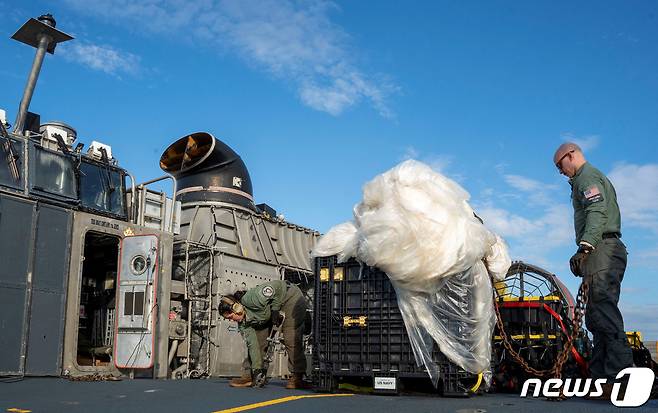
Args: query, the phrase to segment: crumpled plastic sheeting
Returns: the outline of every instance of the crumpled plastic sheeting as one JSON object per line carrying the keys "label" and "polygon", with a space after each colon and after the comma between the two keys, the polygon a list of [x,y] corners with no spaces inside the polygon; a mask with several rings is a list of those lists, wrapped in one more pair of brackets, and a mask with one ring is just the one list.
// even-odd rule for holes
{"label": "crumpled plastic sheeting", "polygon": [[490,250],[484,258],[485,265],[489,273],[494,279],[496,281],[504,281],[504,280],[511,265],[511,259],[508,247],[504,240],[496,234],[496,242],[490,249]]}
{"label": "crumpled plastic sheeting", "polygon": [[315,246],[312,253],[313,257],[322,256],[330,256],[337,255],[338,262],[344,262],[355,255],[358,240],[357,233],[357,229],[352,222],[346,222],[332,227],[328,233],[322,236]]}
{"label": "crumpled plastic sheeting", "polygon": [[471,373],[486,373],[490,370],[491,338],[495,321],[492,298],[492,289],[487,267],[496,280],[503,279],[511,263],[504,240],[489,231],[476,217],[468,204],[469,194],[455,182],[436,172],[421,162],[408,160],[369,182],[363,187],[363,200],[354,207],[354,221],[336,226],[320,239],[313,251],[312,256],[338,255],[341,262],[354,257],[370,266],[375,266],[386,272],[396,289],[398,301],[418,365],[424,364],[436,386],[440,377],[440,367],[434,361],[432,355],[435,343],[449,359]]}

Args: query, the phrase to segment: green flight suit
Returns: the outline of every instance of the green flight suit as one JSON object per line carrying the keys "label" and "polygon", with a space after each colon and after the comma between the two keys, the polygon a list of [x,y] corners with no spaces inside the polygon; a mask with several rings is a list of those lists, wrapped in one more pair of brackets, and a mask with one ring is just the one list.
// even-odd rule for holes
{"label": "green flight suit", "polygon": [[633,365],[632,352],[626,338],[622,315],[618,307],[621,286],[627,262],[627,250],[621,239],[621,220],[614,187],[604,174],[586,162],[570,181],[572,188],[572,200],[574,211],[574,222],[577,244],[588,243],[595,248],[588,256],[583,266],[583,276],[590,279],[590,285],[586,315],[586,326],[593,335],[593,351],[590,363],[590,373],[593,378],[614,378],[619,371]]}
{"label": "green flight suit", "polygon": [[282,311],[285,315],[285,321],[281,327],[284,343],[288,356],[288,366],[291,373],[303,374],[306,370],[306,358],[304,353],[303,336],[307,308],[306,301],[300,289],[294,284],[281,280],[276,280],[261,284],[247,291],[240,301],[245,309],[245,319],[239,323],[239,330],[242,334],[248,349],[248,355],[243,364],[243,368],[247,373],[252,369],[262,369],[263,355],[267,345],[267,337],[272,326],[270,320],[272,311]]}

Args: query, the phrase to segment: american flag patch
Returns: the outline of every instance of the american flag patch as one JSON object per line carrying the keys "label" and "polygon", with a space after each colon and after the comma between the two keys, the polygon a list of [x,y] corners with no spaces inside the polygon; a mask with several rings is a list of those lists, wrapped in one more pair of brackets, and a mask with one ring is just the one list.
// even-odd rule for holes
{"label": "american flag patch", "polygon": [[583,192],[583,194],[586,200],[590,203],[598,202],[599,201],[603,200],[602,194],[601,193],[599,189],[596,185],[592,185]]}

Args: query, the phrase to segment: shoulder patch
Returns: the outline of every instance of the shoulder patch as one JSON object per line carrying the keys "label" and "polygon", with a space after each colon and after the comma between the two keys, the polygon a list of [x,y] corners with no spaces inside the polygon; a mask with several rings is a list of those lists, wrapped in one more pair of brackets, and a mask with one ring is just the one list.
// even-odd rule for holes
{"label": "shoulder patch", "polygon": [[261,294],[266,297],[268,298],[273,296],[274,295],[274,291],[273,287],[269,286],[264,286],[261,291]]}
{"label": "shoulder patch", "polygon": [[592,185],[583,191],[583,194],[585,199],[585,203],[589,205],[590,204],[598,202],[603,201],[603,196],[597,185]]}

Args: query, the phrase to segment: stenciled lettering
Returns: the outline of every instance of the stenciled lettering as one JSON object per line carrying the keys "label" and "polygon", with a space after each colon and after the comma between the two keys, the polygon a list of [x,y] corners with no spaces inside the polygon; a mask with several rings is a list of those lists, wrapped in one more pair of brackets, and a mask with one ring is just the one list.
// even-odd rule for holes
{"label": "stenciled lettering", "polygon": [[106,221],[99,220],[92,217],[90,221],[92,225],[100,226],[106,228],[110,228],[115,230],[119,230],[119,224],[114,224],[110,222]]}

